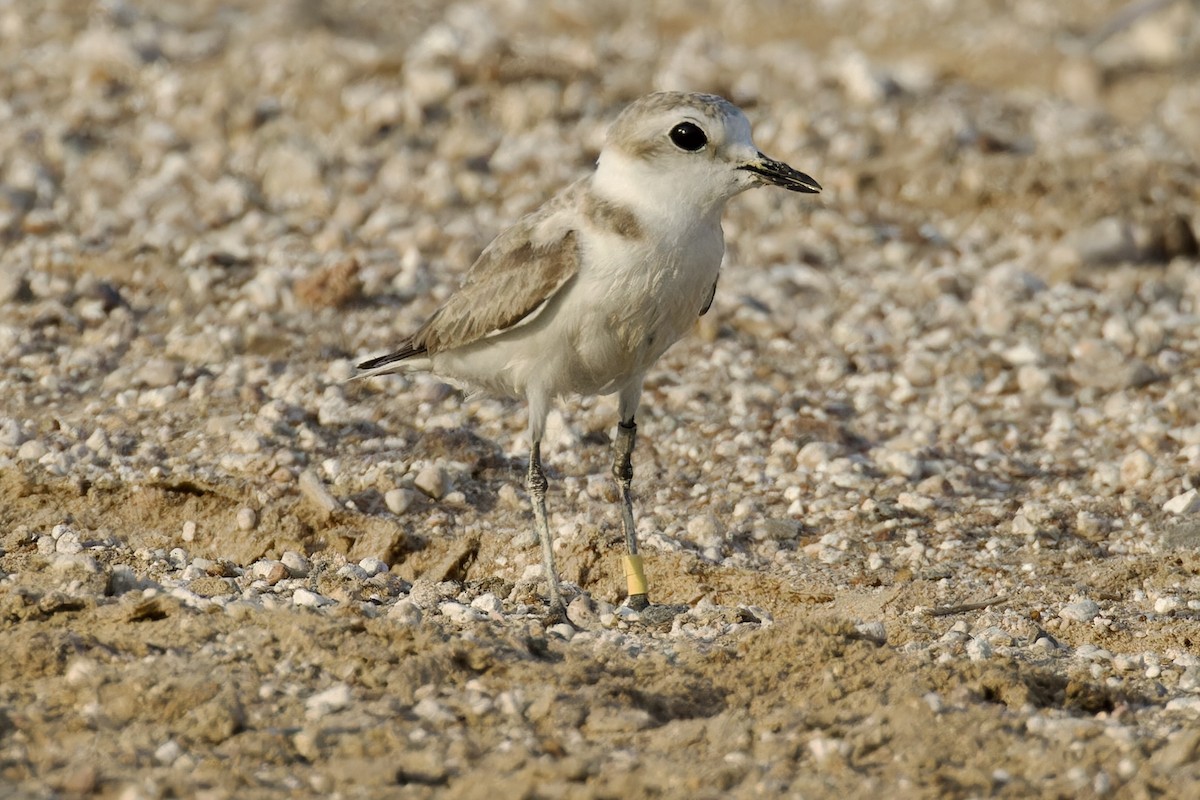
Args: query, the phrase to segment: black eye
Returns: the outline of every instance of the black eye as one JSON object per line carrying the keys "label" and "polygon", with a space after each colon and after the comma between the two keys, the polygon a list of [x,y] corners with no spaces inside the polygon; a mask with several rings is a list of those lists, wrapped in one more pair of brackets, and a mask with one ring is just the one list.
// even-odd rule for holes
{"label": "black eye", "polygon": [[708,140],[703,130],[691,122],[681,122],[672,129],[669,134],[671,141],[681,149],[691,152],[699,151],[707,144]]}

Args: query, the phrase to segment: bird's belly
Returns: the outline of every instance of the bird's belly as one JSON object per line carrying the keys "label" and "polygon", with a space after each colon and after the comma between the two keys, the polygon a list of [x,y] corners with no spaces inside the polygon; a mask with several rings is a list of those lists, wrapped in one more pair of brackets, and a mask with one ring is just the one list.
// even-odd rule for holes
{"label": "bird's belly", "polygon": [[719,270],[720,250],[714,258],[693,259],[688,270],[632,271],[620,275],[600,270],[580,276],[563,290],[532,321],[466,347],[434,356],[434,372],[495,393],[521,397],[540,392],[551,396],[574,394],[590,395],[615,393],[647,372],[664,352],[693,328]]}

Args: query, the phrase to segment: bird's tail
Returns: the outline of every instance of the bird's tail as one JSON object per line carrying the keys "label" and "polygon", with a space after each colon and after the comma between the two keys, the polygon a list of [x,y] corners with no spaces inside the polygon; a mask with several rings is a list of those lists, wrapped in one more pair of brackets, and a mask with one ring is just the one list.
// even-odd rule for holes
{"label": "bird's tail", "polygon": [[415,371],[428,368],[427,352],[425,348],[416,346],[410,341],[404,343],[398,351],[364,361],[357,365],[358,372],[351,380],[381,375]]}

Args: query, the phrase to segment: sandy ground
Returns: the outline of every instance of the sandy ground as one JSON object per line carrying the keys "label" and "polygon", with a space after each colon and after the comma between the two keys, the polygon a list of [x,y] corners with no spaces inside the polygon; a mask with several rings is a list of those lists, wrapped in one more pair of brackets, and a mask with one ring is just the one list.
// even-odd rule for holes
{"label": "sandy ground", "polygon": [[[465,3],[309,2],[91,3],[0,3],[0,228],[0,797],[1192,797],[1200,793],[1200,279],[1195,232],[1200,230],[1200,16],[1180,2],[1103,36],[1122,3],[957,3]],[[620,528],[607,473],[614,399],[569,399],[550,420],[550,516],[575,625],[547,624],[524,489],[520,404],[464,395],[427,376],[345,384],[353,359],[385,351],[433,310],[490,238],[594,162],[607,122],[637,95],[665,87],[720,92],[748,110],[761,149],[815,176],[827,190],[815,199],[759,190],[730,203],[727,262],[714,308],[650,376],[635,461],[637,505],[656,613],[623,610]]]}

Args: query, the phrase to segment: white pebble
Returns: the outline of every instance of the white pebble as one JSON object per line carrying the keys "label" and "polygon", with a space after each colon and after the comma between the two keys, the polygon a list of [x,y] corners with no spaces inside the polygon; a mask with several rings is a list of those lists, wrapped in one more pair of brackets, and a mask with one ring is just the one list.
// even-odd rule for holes
{"label": "white pebble", "polygon": [[197,525],[193,520],[188,520],[183,523],[181,537],[184,542],[194,542],[197,530]]}
{"label": "white pebble", "polygon": [[379,558],[371,557],[366,557],[361,560],[358,565],[365,573],[368,578],[389,572],[389,568],[387,564]]}
{"label": "white pebble", "polygon": [[885,644],[887,640],[887,636],[886,627],[883,621],[873,621],[862,623],[855,626],[856,631],[868,640],[876,644],[881,645]]}
{"label": "white pebble", "polygon": [[387,616],[390,619],[398,621],[404,624],[412,625],[416,625],[420,623],[422,618],[422,612],[411,600],[404,598],[395,603],[389,610]]}
{"label": "white pebble", "polygon": [[1163,510],[1169,513],[1179,515],[1185,515],[1200,512],[1200,491],[1194,488],[1172,498],[1164,504]]}
{"label": "white pebble", "polygon": [[575,636],[576,632],[575,628],[566,622],[553,625],[547,628],[547,633],[557,636],[569,642]]}
{"label": "white pebble", "polygon": [[1156,599],[1154,603],[1154,609],[1157,614],[1167,614],[1173,612],[1181,606],[1180,598],[1173,596],[1163,596]]}
{"label": "white pebble", "polygon": [[252,530],[256,527],[258,519],[257,513],[254,509],[247,507],[243,507],[237,512],[236,523],[239,530],[244,531],[248,531]]}
{"label": "white pebble", "polygon": [[164,766],[170,766],[176,762],[183,753],[181,746],[173,739],[170,739],[155,749],[154,756],[155,760]]}
{"label": "white pebble", "polygon": [[471,601],[471,607],[489,615],[499,615],[502,611],[502,603],[494,594],[489,592],[480,595]]}
{"label": "white pebble", "polygon": [[453,621],[458,622],[472,622],[482,620],[486,618],[484,614],[476,609],[454,601],[448,601],[440,604],[439,609],[444,616]]}
{"label": "white pebble", "polygon": [[341,509],[337,501],[328,490],[315,470],[310,468],[301,473],[297,482],[298,489],[313,505],[327,514],[331,514]]}
{"label": "white pebble", "polygon": [[1089,599],[1084,599],[1066,605],[1059,613],[1059,616],[1066,620],[1078,622],[1088,622],[1095,618],[1099,613],[1100,609],[1097,603]]}
{"label": "white pebble", "polygon": [[343,683],[339,683],[323,691],[309,697],[306,701],[306,716],[310,719],[316,719],[349,706],[353,699],[350,687]]}
{"label": "white pebble", "polygon": [[971,661],[980,661],[985,660],[991,656],[993,652],[993,648],[985,639],[977,637],[972,637],[967,643],[965,648],[968,656]]}
{"label": "white pebble", "polygon": [[412,490],[400,488],[396,488],[390,490],[385,493],[384,498],[385,503],[389,511],[397,515],[402,515],[410,508],[415,498],[415,494]]}
{"label": "white pebble", "polygon": [[333,601],[322,595],[306,589],[301,588],[296,590],[293,596],[293,604],[299,607],[304,607],[315,608],[332,604]]}
{"label": "white pebble", "polygon": [[89,658],[76,656],[70,661],[64,676],[67,684],[76,687],[84,685],[100,672],[97,662]]}
{"label": "white pebble", "polygon": [[55,543],[55,551],[60,554],[71,555],[77,554],[84,549],[77,531],[71,530],[65,530],[57,539]]}
{"label": "white pebble", "polygon": [[932,498],[914,493],[910,492],[901,492],[897,497],[897,505],[904,509],[919,513],[928,512],[934,508],[935,502]]}
{"label": "white pebble", "polygon": [[249,573],[252,580],[261,580],[272,586],[287,578],[289,573],[286,567],[281,561],[273,560],[261,560],[250,566]]}
{"label": "white pebble", "polygon": [[430,697],[426,697],[416,702],[411,711],[419,718],[432,723],[447,724],[455,721],[455,716],[442,704]]}
{"label": "white pebble", "polygon": [[808,742],[809,749],[815,761],[819,764],[827,760],[832,756],[842,753],[847,749],[843,740],[821,736],[819,735]]}
{"label": "white pebble", "polygon": [[336,575],[341,578],[346,578],[359,581],[365,581],[369,576],[365,570],[357,564],[350,563],[343,566],[337,570]]}
{"label": "white pebble", "polygon": [[25,442],[18,448],[17,457],[22,460],[29,461],[37,461],[47,454],[48,449],[44,443],[36,439],[32,439]]}
{"label": "white pebble", "polygon": [[311,562],[304,556],[298,552],[289,550],[284,552],[280,559],[283,564],[288,570],[292,578],[303,578],[309,575],[311,568]]}
{"label": "white pebble", "polygon": [[706,513],[688,520],[687,531],[693,542],[702,548],[719,547],[723,542],[725,530],[717,517],[711,513]]}
{"label": "white pebble", "polygon": [[421,469],[414,480],[414,486],[423,493],[435,500],[441,499],[446,493],[448,489],[448,481],[444,470],[436,465],[430,465]]}

